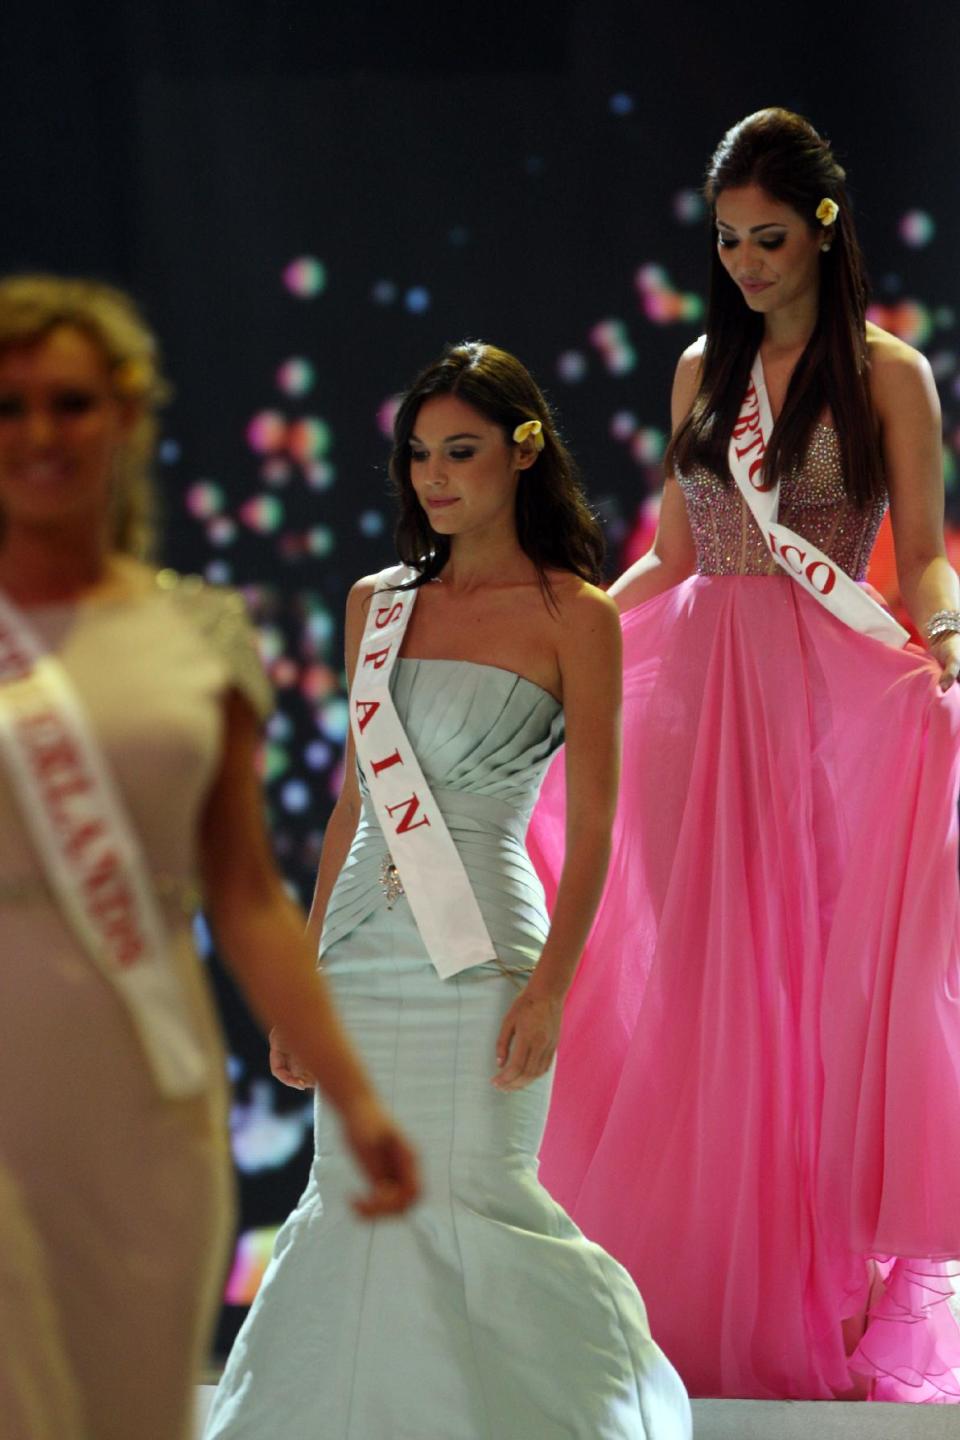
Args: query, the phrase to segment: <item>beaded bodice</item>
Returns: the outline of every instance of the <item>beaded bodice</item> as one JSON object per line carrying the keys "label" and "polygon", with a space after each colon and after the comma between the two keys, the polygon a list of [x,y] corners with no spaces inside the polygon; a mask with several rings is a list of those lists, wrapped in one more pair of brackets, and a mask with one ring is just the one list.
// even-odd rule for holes
{"label": "beaded bodice", "polygon": [[[840,448],[835,429],[825,425],[816,426],[802,466],[781,479],[779,520],[813,543],[855,579],[862,580],[888,503],[884,496],[860,509],[849,499],[843,485]],[[760,531],[736,488],[703,466],[695,466],[677,477],[684,494],[697,552],[697,571],[702,574],[779,574],[779,568],[770,555]]]}

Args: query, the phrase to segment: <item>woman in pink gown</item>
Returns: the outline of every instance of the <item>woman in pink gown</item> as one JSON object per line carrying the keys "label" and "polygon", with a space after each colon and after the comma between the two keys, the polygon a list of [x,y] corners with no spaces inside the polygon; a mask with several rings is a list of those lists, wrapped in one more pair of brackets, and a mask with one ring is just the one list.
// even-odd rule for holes
{"label": "woman in pink gown", "polygon": [[[960,1334],[948,1299],[960,1249],[960,915],[957,874],[960,594],[943,549],[939,410],[930,371],[920,354],[865,321],[864,279],[842,171],[810,124],[780,109],[749,116],[723,138],[707,176],[715,232],[707,332],[678,362],[661,522],[653,548],[612,587],[625,614],[624,763],[620,810],[605,897],[568,1003],[540,1176],[583,1229],[630,1268],[647,1299],[653,1327],[694,1395],[960,1401]],[[886,644],[845,624],[778,566],[729,473],[726,450],[758,351],[774,420],[763,475],[780,481],[780,520],[860,582],[889,500],[902,594],[931,651]],[[554,766],[531,827],[530,847],[549,888],[562,854],[562,777]]]}

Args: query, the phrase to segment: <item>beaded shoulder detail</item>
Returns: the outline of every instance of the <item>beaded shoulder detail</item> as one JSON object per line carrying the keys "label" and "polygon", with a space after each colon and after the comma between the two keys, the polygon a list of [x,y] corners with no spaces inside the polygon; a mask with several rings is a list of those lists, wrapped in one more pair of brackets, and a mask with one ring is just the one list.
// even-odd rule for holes
{"label": "beaded shoulder detail", "polygon": [[257,648],[255,633],[243,596],[232,588],[211,585],[197,575],[182,575],[170,568],[157,572],[155,582],[158,590],[168,596],[223,660],[232,682],[251,704],[260,719],[266,718],[274,709],[274,695]]}

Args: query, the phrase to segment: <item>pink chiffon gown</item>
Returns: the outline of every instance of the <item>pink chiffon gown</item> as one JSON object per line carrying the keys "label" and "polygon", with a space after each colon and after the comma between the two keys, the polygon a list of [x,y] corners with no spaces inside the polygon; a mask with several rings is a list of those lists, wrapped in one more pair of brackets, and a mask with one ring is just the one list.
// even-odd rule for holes
{"label": "pink chiffon gown", "polygon": [[[846,628],[770,562],[762,538],[735,490],[701,467],[681,478],[698,552],[697,575],[625,615],[624,768],[611,868],[601,908],[567,1005],[550,1117],[542,1151],[541,1179],[586,1233],[627,1266],[646,1298],[654,1331],[694,1395],[829,1399],[869,1376],[874,1399],[960,1402],[960,1334],[950,1298],[960,1250],[960,902],[957,843],[960,691],[939,692],[936,663],[913,646],[899,651]],[[819,426],[800,470],[781,483],[781,517],[862,580],[885,504],[858,511],[845,498],[835,431]],[[527,838],[532,856],[552,896],[563,856],[563,756],[549,774]]]}

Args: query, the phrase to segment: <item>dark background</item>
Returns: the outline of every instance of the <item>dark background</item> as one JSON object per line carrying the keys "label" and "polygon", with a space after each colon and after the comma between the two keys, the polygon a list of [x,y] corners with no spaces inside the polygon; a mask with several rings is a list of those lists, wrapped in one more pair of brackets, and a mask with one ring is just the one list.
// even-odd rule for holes
{"label": "dark background", "polygon": [[[337,775],[346,714],[341,687],[340,614],[348,583],[391,559],[384,469],[390,398],[450,339],[489,338],[521,355],[550,393],[606,524],[613,569],[648,497],[656,493],[674,360],[697,333],[708,242],[696,191],[708,154],[731,122],[767,103],[805,112],[832,139],[849,173],[882,322],[929,353],[942,391],[951,515],[960,417],[957,332],[960,144],[956,75],[960,30],[956,0],[857,11],[834,5],[503,3],[454,5],[170,0],[8,6],[0,55],[0,271],[41,269],[98,275],[134,291],[161,336],[177,395],[168,412],[159,474],[166,513],[165,562],[245,588],[281,705],[267,735],[265,766],[277,851],[291,882],[306,899]],[[236,1089],[234,1139],[241,1179],[242,1231],[217,1347],[227,1346],[255,1286],[276,1225],[299,1194],[309,1157],[309,1116],[302,1098],[269,1080],[263,1046],[211,956],[226,1017]]]}

